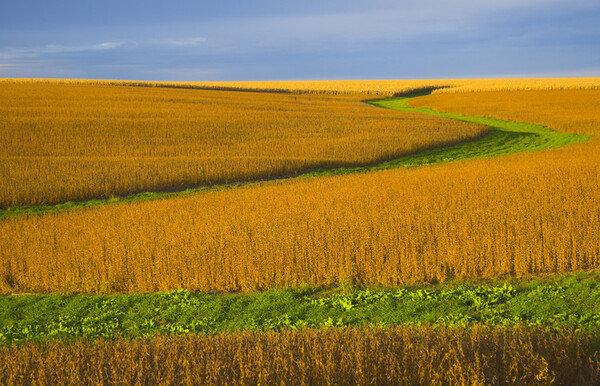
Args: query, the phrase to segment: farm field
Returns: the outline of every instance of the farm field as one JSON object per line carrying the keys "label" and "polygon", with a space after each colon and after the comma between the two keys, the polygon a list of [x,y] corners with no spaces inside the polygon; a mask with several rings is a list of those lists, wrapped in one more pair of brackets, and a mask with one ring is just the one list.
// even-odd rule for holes
{"label": "farm field", "polygon": [[[294,377],[305,383],[427,382],[432,383],[593,383],[600,375],[598,344],[600,300],[597,273],[600,268],[600,79],[402,81],[217,84],[142,84],[112,81],[1,80],[2,108],[1,134],[4,202],[0,216],[0,292],[0,357],[2,382],[96,382],[237,383],[274,383]],[[207,171],[207,157],[215,161],[212,177],[204,180],[205,172],[181,182],[188,168]],[[98,188],[91,178],[111,156],[115,162],[102,177],[108,184]],[[246,128],[230,136],[231,114],[246,113]],[[143,173],[156,174],[152,166],[164,171],[161,184],[145,181]],[[36,157],[42,167],[24,167],[27,157]],[[92,107],[82,103],[81,95],[96,99]],[[22,95],[19,107],[10,102],[11,95]],[[33,134],[46,130],[47,137],[34,140]],[[244,87],[264,92],[233,92]],[[206,137],[193,138],[199,126]],[[247,162],[236,170],[237,156]],[[417,90],[408,96],[386,97]],[[70,167],[58,166],[67,157]],[[96,132],[85,129],[93,121]]]}
{"label": "farm field", "polygon": [[452,79],[408,80],[400,79],[378,80],[336,80],[306,81],[247,81],[229,82],[225,81],[215,82],[165,82],[118,80],[104,80],[72,79],[0,78],[0,83],[43,84],[107,85],[114,86],[125,86],[171,88],[231,91],[256,91],[274,93],[289,93],[300,94],[304,93],[340,95],[348,94],[352,95],[361,94],[371,96],[392,96],[430,90],[435,94],[440,93],[452,93],[490,91],[567,90],[600,89],[600,82],[597,77],[581,78],[570,78],[531,78],[477,79]]}
{"label": "farm field", "polygon": [[[7,292],[147,292],[179,289],[227,292],[260,290],[284,286],[328,286],[343,284],[395,286],[415,283],[566,272],[598,268],[599,246],[596,241],[600,232],[598,174],[595,137],[585,142],[551,150],[428,167],[282,182],[162,200],[101,207],[46,216],[10,218],[0,223],[0,254],[4,264],[0,284]],[[588,122],[597,118],[598,110],[587,106],[596,102],[600,91],[592,90],[579,100],[562,91],[552,99],[564,102],[551,111],[557,116],[575,116],[570,127],[588,130]]]}
{"label": "farm field", "polygon": [[484,133],[484,126],[421,116],[406,112],[393,112],[371,108],[360,101],[360,96],[347,96],[335,99],[325,96],[218,92],[214,91],[60,84],[16,83],[2,83],[0,90],[0,175],[4,182],[0,187],[0,208],[79,201],[151,191],[168,191],[222,183],[263,179],[296,174],[310,169],[371,164],[428,148],[468,140]]}
{"label": "farm field", "polygon": [[[374,173],[310,179],[297,182],[206,193],[172,199],[106,206],[39,217],[12,217],[0,222],[0,251],[4,291],[13,292],[146,292],[178,289],[230,292],[260,290],[279,286],[352,284],[393,286],[412,283],[558,272],[597,268],[599,261],[597,237],[599,231],[597,169],[588,159],[571,159],[569,165],[545,165],[524,157],[495,170],[488,167],[488,159],[420,169],[380,171]],[[516,198],[504,192],[519,192]]]}
{"label": "farm field", "polygon": [[[474,123],[487,126],[487,130],[478,136],[464,142],[421,151],[372,165],[345,167],[322,168],[302,173],[298,176],[304,178],[357,173],[406,167],[420,166],[476,158],[488,158],[522,152],[546,150],[588,140],[592,135],[556,132],[543,126],[484,117],[472,117],[460,114],[442,113],[431,109],[411,107],[408,102],[416,97],[429,94],[429,92],[413,94],[409,97],[397,97],[368,101],[372,105],[394,110],[412,113],[418,112],[464,122]],[[47,213],[78,208],[137,201],[151,200],[192,194],[204,191],[227,189],[254,183],[250,181],[245,183],[205,186],[171,192],[148,192],[107,199],[94,199],[76,202],[69,201],[61,204],[12,207],[0,211],[0,217],[11,216],[30,213]],[[280,179],[287,178],[283,175]]]}

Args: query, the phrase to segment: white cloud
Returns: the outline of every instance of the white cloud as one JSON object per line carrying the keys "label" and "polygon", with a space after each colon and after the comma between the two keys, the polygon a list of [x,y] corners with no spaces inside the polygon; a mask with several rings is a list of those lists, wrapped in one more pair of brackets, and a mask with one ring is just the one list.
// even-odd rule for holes
{"label": "white cloud", "polygon": [[151,44],[171,46],[180,47],[184,47],[195,46],[206,42],[208,40],[203,37],[187,37],[189,38],[172,39],[156,40],[150,41]]}
{"label": "white cloud", "polygon": [[5,60],[11,60],[34,56],[34,55],[24,50],[8,50],[4,51],[0,51],[0,59]]}
{"label": "white cloud", "polygon": [[0,52],[0,59],[7,60],[11,60],[42,57],[47,55],[67,53],[78,53],[93,52],[108,51],[126,47],[134,47],[152,45],[179,47],[191,47],[204,43],[208,40],[203,37],[190,37],[178,39],[167,39],[143,41],[140,43],[133,41],[107,41],[99,43],[93,43],[73,45],[53,44],[48,44],[44,46],[30,48],[6,49]]}
{"label": "white cloud", "polygon": [[8,60],[29,59],[51,54],[72,53],[90,52],[107,51],[116,49],[127,46],[134,46],[138,44],[131,42],[108,41],[106,42],[92,44],[72,45],[66,45],[50,44],[40,47],[31,48],[7,49],[0,51],[0,59]]}
{"label": "white cloud", "polygon": [[65,45],[59,45],[51,44],[39,49],[32,51],[40,53],[59,53],[74,52],[97,51],[112,50],[127,45],[127,42],[113,42],[109,41],[96,44],[72,45],[73,46]]}

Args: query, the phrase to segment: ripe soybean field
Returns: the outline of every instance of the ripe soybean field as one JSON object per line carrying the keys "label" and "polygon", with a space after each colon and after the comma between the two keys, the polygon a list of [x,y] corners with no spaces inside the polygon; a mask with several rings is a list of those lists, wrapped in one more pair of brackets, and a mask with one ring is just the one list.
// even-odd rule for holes
{"label": "ripe soybean field", "polygon": [[[65,382],[276,383],[293,378],[302,383],[569,383],[595,382],[600,376],[597,335],[600,318],[597,271],[600,267],[600,161],[599,156],[600,92],[598,79],[539,79],[531,80],[465,80],[374,82],[219,84],[33,80],[0,83],[2,106],[2,170],[4,199],[0,219],[0,292],[33,295],[0,297],[1,382]],[[164,170],[160,184],[145,182],[145,174],[158,175]],[[96,186],[96,167],[110,184]],[[422,94],[380,99],[411,90]],[[60,167],[63,157],[72,161],[72,169]],[[23,166],[28,156],[39,162]],[[212,170],[212,179],[202,179],[207,170]],[[109,158],[113,169],[100,166]],[[208,157],[219,167],[206,167]],[[245,87],[257,92],[232,92]],[[64,202],[78,198],[80,206]],[[24,210],[6,210],[16,204]]]}
{"label": "ripe soybean field", "polygon": [[431,90],[435,93],[452,93],[490,91],[556,90],[569,90],[600,89],[600,78],[525,78],[483,79],[456,79],[404,80],[400,79],[378,80],[362,80],[278,81],[196,82],[134,81],[120,80],[61,79],[17,78],[0,78],[0,83],[43,84],[99,85],[190,89],[236,91],[255,91],[273,93],[285,93],[300,94],[304,93],[337,95],[358,94],[373,96],[393,96],[427,90]]}
{"label": "ripe soybean field", "polygon": [[413,113],[385,111],[361,103],[359,95],[339,98],[310,95],[262,94],[215,91],[62,84],[0,83],[0,173],[3,183],[0,187],[0,208],[78,201],[152,191],[166,191],[231,182],[263,179],[296,174],[310,169],[372,164],[429,148],[462,141],[481,135],[485,130],[484,126],[417,115]]}
{"label": "ripe soybean field", "polygon": [[[2,288],[8,292],[82,291],[87,292],[146,292],[177,289],[230,292],[251,291],[284,286],[329,286],[341,284],[398,286],[403,284],[565,272],[598,268],[600,220],[598,214],[599,196],[595,138],[585,142],[551,150],[419,168],[282,182],[155,201],[133,203],[42,216],[9,218],[0,223],[0,255],[3,261]],[[576,116],[570,121],[573,128],[583,127],[596,118],[598,109],[586,108],[600,92],[595,90],[582,92],[543,91],[563,100],[552,111],[557,116]]]}

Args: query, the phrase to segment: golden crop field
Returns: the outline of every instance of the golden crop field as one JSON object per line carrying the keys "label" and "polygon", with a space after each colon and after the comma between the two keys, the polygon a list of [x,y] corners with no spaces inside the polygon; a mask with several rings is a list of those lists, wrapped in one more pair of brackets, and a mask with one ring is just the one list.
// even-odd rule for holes
{"label": "golden crop field", "polygon": [[94,84],[2,82],[0,89],[0,208],[76,201],[150,191],[168,191],[213,184],[271,178],[317,168],[370,164],[427,148],[465,140],[482,134],[486,130],[483,126],[408,113],[379,109],[361,102],[361,96],[332,97],[328,96],[251,93],[160,88],[123,87]]}
{"label": "golden crop field", "polygon": [[501,384],[595,384],[600,382],[600,359],[596,348],[600,343],[597,334],[569,330],[547,331],[540,328],[499,328],[476,326],[471,329],[454,328],[408,327],[353,329],[328,329],[272,332],[221,334],[210,336],[163,337],[140,340],[114,340],[50,342],[44,344],[28,343],[0,348],[0,384],[176,384],[287,384],[293,379],[296,384],[458,384],[468,385]]}
{"label": "golden crop field", "polygon": [[[344,282],[356,284],[393,286],[406,283],[443,281],[454,278],[488,278],[562,272],[600,267],[600,206],[598,138],[584,143],[547,151],[422,168],[323,178],[200,194],[195,196],[31,217],[7,219],[0,223],[0,276],[4,292],[34,291],[143,292],[181,288],[209,291],[246,291],[280,286],[329,285]],[[584,131],[600,112],[589,92],[543,92],[528,106],[545,114],[543,120],[561,122],[567,115],[570,129]],[[556,103],[553,109],[544,109],[544,95]],[[498,99],[516,101],[513,96],[498,92]],[[513,109],[523,108],[515,102]]]}
{"label": "golden crop field", "polygon": [[516,78],[494,79],[455,79],[387,80],[341,80],[333,81],[329,80],[317,81],[250,81],[228,82],[169,82],[147,81],[103,80],[69,79],[47,79],[25,78],[21,79],[5,78],[0,78],[0,84],[17,82],[22,83],[44,84],[116,85],[125,86],[208,89],[219,90],[246,90],[276,92],[332,94],[360,94],[390,96],[422,90],[435,89],[433,93],[448,93],[484,91],[560,90],[567,89],[600,89],[600,77],[590,77],[588,78]]}
{"label": "golden crop field", "polygon": [[549,153],[539,158],[518,156],[496,161],[475,161],[421,169],[385,171],[372,174],[322,178],[269,186],[205,193],[189,197],[124,205],[115,205],[38,217],[10,218],[0,222],[0,276],[4,292],[139,292],[148,292],[181,288],[206,291],[248,291],[282,286],[350,284],[394,286],[417,282],[433,282],[456,278],[487,278],[568,271],[600,267],[600,191],[598,187],[598,165],[581,158]]}
{"label": "golden crop field", "polygon": [[[411,100],[410,104],[415,107],[429,107],[439,111],[460,113],[471,116],[487,116],[506,120],[544,125],[558,131],[586,134],[600,134],[600,90],[556,90],[549,91],[487,92],[446,94],[434,94]],[[597,146],[597,140],[590,142],[585,146]],[[565,151],[571,151],[568,147]]]}
{"label": "golden crop field", "polygon": [[600,78],[596,77],[590,78],[507,78],[501,79],[466,79],[455,83],[455,86],[447,88],[441,88],[433,91],[433,94],[448,93],[466,93],[486,91],[539,91],[562,90],[596,90],[600,89]]}
{"label": "golden crop field", "polygon": [[526,79],[520,78],[508,79],[442,79],[420,80],[352,80],[330,81],[278,81],[256,82],[189,82],[185,84],[198,87],[270,90],[285,90],[297,93],[303,92],[333,94],[349,94],[356,93],[388,96],[429,89],[435,89],[433,93],[445,93],[466,92],[490,90],[502,91],[515,90],[549,90],[572,89],[600,89],[600,78],[530,78]]}
{"label": "golden crop field", "polygon": [[[551,81],[546,90],[498,91],[439,93],[411,100],[413,106],[545,125],[556,130],[597,135],[588,141],[551,150],[413,168],[306,179],[279,180],[152,201],[141,201],[51,213],[8,217],[0,220],[0,293],[128,293],[135,294],[181,289],[209,292],[253,292],[279,287],[340,286],[392,287],[467,279],[494,279],[600,269],[600,89],[556,89]],[[282,329],[278,331],[245,331],[113,339],[24,341],[0,346],[0,383],[41,384],[159,383],[164,384],[278,384],[293,379],[302,384],[513,384],[580,384],[600,382],[597,330],[581,328],[547,327],[542,326],[474,324],[470,327],[410,326]],[[387,146],[420,143],[435,146],[428,136],[442,142],[449,131],[455,138],[481,133],[481,125],[457,125],[418,114],[396,113],[363,105],[364,95],[264,94],[87,84],[44,84],[48,89],[36,94],[39,84],[17,83],[24,91],[18,109],[6,102],[4,111],[15,119],[2,127],[3,142],[14,141],[4,151],[23,152],[37,162],[48,159],[48,168],[21,173],[17,187],[38,185],[43,173],[64,178],[53,185],[59,199],[76,175],[51,160],[69,158],[85,175],[111,156],[116,165],[109,176],[124,181],[126,189],[155,190],[133,174],[145,167],[164,168],[168,182],[178,169],[168,162],[181,158],[197,169],[210,153],[226,174],[236,156],[247,157],[299,154],[303,163],[322,161],[324,152],[346,149],[326,159],[331,165],[360,163]],[[551,315],[583,325],[596,315],[570,314],[568,299]],[[237,132],[228,131],[232,112],[245,116]],[[317,130],[298,133],[307,123],[329,127],[325,135]],[[55,306],[65,298],[49,297],[42,301]],[[246,162],[244,171],[256,171],[261,164]],[[205,122],[203,136],[195,137],[198,122]],[[0,166],[20,157],[7,153]],[[146,318],[142,322],[163,323],[162,318]],[[47,197],[51,190],[46,185],[38,197]],[[31,122],[14,130],[14,122]],[[84,105],[83,93],[95,103]],[[396,312],[411,307],[398,303]],[[248,180],[265,175],[245,174]],[[94,158],[86,165],[88,150]],[[16,320],[4,313],[1,320]],[[139,169],[126,169],[129,161]]]}
{"label": "golden crop field", "polygon": [[[405,283],[442,281],[455,278],[491,278],[600,268],[600,164],[597,137],[583,143],[548,151],[428,167],[280,183],[158,201],[134,203],[40,216],[10,218],[0,222],[0,284],[3,292],[145,292],[181,288],[208,291],[248,291],[280,286],[351,284],[396,286]],[[544,91],[524,105],[517,92],[498,92],[488,100],[471,93],[472,104],[489,105],[489,115],[494,115],[500,99],[506,111],[534,110],[540,118],[531,118],[551,126],[564,123],[563,129],[592,133],[600,111],[599,91]],[[467,95],[439,96],[461,98]]]}

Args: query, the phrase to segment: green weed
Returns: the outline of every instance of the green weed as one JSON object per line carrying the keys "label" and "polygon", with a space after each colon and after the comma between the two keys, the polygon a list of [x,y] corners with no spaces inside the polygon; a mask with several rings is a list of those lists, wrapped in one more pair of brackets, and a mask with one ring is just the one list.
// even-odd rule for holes
{"label": "green weed", "polygon": [[165,293],[124,295],[33,295],[0,297],[0,341],[6,343],[30,340],[83,338],[144,337],[159,335],[200,334],[246,330],[273,330],[324,327],[405,325],[426,323],[449,326],[465,326],[482,323],[497,325],[528,324],[555,327],[593,328],[600,327],[600,283],[594,275],[571,275],[544,281],[514,280],[510,283],[474,286],[462,283],[435,287],[390,289],[358,288],[274,290],[248,295],[217,295],[179,290]]}

